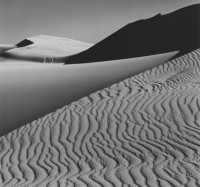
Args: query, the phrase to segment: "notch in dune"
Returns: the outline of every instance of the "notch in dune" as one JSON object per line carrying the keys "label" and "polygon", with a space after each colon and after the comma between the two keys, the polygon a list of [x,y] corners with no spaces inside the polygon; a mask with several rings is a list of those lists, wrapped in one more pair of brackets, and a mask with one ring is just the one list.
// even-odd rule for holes
{"label": "notch in dune", "polygon": [[13,49],[17,47],[14,45],[4,44],[0,44],[0,55],[1,55],[7,51],[11,49]]}
{"label": "notch in dune", "polygon": [[66,64],[85,63],[101,61],[110,60],[129,58],[139,57],[170,52],[175,51],[180,51],[179,56],[187,53],[196,49],[200,47],[200,34],[199,36],[200,28],[200,4],[196,4],[178,10],[168,14],[163,15],[159,14],[151,18],[144,20],[140,20],[129,24],[124,27],[106,38],[98,43],[87,50],[80,53],[67,58],[66,60]]}

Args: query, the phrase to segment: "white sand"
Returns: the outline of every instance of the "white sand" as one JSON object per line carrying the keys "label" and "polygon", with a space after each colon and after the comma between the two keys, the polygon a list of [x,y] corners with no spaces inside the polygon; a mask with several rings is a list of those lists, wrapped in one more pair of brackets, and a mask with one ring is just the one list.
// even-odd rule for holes
{"label": "white sand", "polygon": [[75,186],[88,187],[86,186],[125,187],[196,187],[200,186],[200,136],[200,125],[199,121],[200,117],[200,104],[199,99],[200,83],[200,49],[193,52],[118,83],[62,108],[0,138],[0,182],[1,186],[18,186],[22,187],[29,186],[67,187]]}
{"label": "white sand", "polygon": [[9,62],[24,61],[27,63],[30,62],[36,62],[57,63],[64,63],[65,57],[68,56],[78,53],[87,49],[93,45],[88,43],[65,38],[45,35],[41,35],[37,36],[28,38],[27,39],[33,42],[35,42],[34,43],[25,47],[22,47],[10,50],[6,53],[7,57],[2,59],[1,57],[0,62]]}
{"label": "white sand", "polygon": [[91,93],[139,73],[153,67],[163,63],[178,52],[166,53],[168,54],[157,55],[139,58],[96,63],[88,64],[67,65],[63,65],[31,63],[0,63],[0,120],[0,128],[1,126],[0,136],[4,135],[13,130],[55,110]]}

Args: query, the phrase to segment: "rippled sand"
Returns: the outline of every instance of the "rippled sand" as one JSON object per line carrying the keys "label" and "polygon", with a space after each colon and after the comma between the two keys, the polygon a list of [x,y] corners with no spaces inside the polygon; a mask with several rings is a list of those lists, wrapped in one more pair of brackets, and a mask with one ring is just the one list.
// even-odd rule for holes
{"label": "rippled sand", "polygon": [[191,187],[200,186],[200,82],[200,49],[190,53],[140,74],[113,85],[105,89],[96,92],[37,120],[14,131],[0,138],[0,186],[8,186],[21,187],[34,186],[49,187],[92,186],[98,187],[102,186],[109,187],[113,186],[134,187]]}

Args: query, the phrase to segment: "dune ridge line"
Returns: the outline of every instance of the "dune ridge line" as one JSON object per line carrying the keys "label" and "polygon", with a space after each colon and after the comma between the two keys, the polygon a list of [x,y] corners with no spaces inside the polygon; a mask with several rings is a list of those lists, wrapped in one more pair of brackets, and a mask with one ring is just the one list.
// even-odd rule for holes
{"label": "dune ridge line", "polygon": [[122,186],[141,187],[191,187],[200,186],[200,102],[199,98],[200,90],[200,49],[192,52],[168,62],[164,64],[96,92],[37,120],[5,135],[0,138],[0,186],[5,187],[9,186],[21,187],[44,186],[53,187],[57,186],[64,187],[78,186],[85,187],[89,186],[106,187]]}

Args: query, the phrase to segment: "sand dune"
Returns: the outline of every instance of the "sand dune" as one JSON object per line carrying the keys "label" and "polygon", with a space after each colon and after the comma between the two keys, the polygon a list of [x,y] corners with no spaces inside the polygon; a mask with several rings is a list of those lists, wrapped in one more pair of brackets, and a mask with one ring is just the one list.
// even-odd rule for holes
{"label": "sand dune", "polygon": [[12,132],[0,138],[0,183],[2,187],[13,186],[18,187],[33,186],[64,187],[79,186],[84,187],[91,186],[100,187],[104,186],[109,187],[119,186],[144,187],[196,187],[200,186],[200,143],[199,139],[200,129],[199,119],[200,115],[200,104],[199,100],[200,88],[200,49],[171,61],[106,88],[58,110]]}
{"label": "sand dune", "polygon": [[0,63],[0,129],[1,127],[0,136],[1,136],[30,122],[72,102],[91,93],[139,73],[153,67],[161,64],[174,56],[177,52],[139,58],[122,60],[88,64],[68,65],[65,66],[60,64],[47,64],[19,62],[11,63]]}
{"label": "sand dune", "polygon": [[73,55],[66,59],[66,64],[85,63],[101,61],[120,59],[131,58],[164,53],[175,51],[180,51],[179,55],[181,55],[192,51],[200,47],[200,34],[199,36],[200,28],[199,24],[200,20],[200,4],[196,4],[178,10],[168,14],[163,15],[159,14],[151,18],[143,20],[139,20],[135,22],[129,24],[109,36],[101,41],[90,48],[78,54]]}
{"label": "sand dune", "polygon": [[[61,37],[50,36],[46,35],[38,35],[40,36],[30,37],[27,41],[33,42],[33,44],[29,44],[29,42],[23,42],[23,45],[19,44],[19,48],[14,49],[10,50],[2,55],[5,59],[1,59],[1,62],[9,62],[18,60],[21,61],[25,61],[26,63],[31,62],[37,62],[56,63],[61,62],[59,63],[64,63],[64,57],[78,53],[87,49],[93,45],[88,43],[87,43],[70,39]],[[28,43],[29,45],[27,46],[21,47],[25,44]]]}

